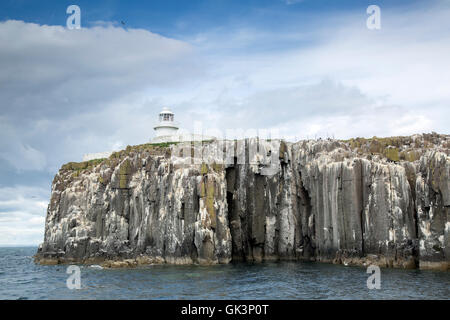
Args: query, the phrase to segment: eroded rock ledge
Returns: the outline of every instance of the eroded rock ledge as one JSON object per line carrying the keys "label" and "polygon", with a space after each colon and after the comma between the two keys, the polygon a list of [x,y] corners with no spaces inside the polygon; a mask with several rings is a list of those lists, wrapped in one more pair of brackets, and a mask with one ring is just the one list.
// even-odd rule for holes
{"label": "eroded rock ledge", "polygon": [[[383,267],[449,269],[450,263],[449,231],[450,227],[450,136],[432,133],[407,137],[338,140],[311,140],[292,143],[251,139],[236,141],[214,141],[196,145],[140,145],[115,153],[108,159],[65,164],[55,176],[46,219],[45,238],[35,257],[36,262],[44,264],[71,263],[100,263],[107,267],[129,267],[141,264],[160,263],[183,264],[213,264],[237,261],[302,260],[362,265],[377,264]],[[222,157],[225,147],[235,151]],[[189,153],[195,158],[186,158]]]}

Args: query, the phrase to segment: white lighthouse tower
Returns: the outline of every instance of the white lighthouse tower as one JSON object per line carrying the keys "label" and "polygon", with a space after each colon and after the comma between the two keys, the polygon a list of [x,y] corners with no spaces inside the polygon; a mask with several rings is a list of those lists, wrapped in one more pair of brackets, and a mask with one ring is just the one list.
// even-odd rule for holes
{"label": "white lighthouse tower", "polygon": [[190,133],[183,128],[179,130],[179,123],[174,121],[174,113],[165,107],[159,114],[158,122],[154,127],[155,132],[156,136],[150,141],[153,143],[178,142],[190,141],[194,141],[213,140],[217,138],[203,135],[203,133],[199,134],[194,134]]}
{"label": "white lighthouse tower", "polygon": [[169,110],[168,108],[164,107],[162,111],[159,114],[159,120],[157,124],[156,124],[154,128],[156,135],[156,140],[164,142],[172,141],[177,134],[179,128],[178,123],[174,121],[174,113]]}

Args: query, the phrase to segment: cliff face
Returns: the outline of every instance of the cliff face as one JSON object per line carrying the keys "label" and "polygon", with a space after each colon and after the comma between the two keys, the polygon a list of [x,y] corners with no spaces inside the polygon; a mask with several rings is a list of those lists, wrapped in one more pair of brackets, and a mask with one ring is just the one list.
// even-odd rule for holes
{"label": "cliff face", "polygon": [[102,263],[106,266],[130,266],[142,263],[227,263],[231,261],[260,261],[284,259],[311,260],[360,265],[375,264],[391,267],[448,269],[450,264],[449,237],[450,177],[450,136],[431,134],[392,138],[354,139],[348,141],[320,140],[292,143],[251,139],[240,141],[221,141],[207,142],[200,146],[188,144],[170,145],[140,145],[114,154],[108,159],[64,165],[54,179],[46,221],[45,238],[36,256],[39,263]]}

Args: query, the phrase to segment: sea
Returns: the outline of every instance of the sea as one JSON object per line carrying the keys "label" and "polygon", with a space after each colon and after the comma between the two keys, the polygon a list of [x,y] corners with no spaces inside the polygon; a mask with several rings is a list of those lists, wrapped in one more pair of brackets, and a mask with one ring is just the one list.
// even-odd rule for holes
{"label": "sea", "polygon": [[0,299],[29,299],[33,300],[62,299],[196,299],[202,300],[209,299],[336,299],[441,299],[448,300],[450,296],[450,273],[438,271],[388,269],[380,269],[379,289],[367,284],[369,277],[373,276],[365,267],[359,267],[308,262],[238,263],[233,263],[226,265],[198,266],[152,265],[129,269],[104,269],[97,265],[79,265],[80,287],[74,286],[73,273],[68,273],[68,265],[45,266],[37,265],[32,261],[37,247],[2,247],[0,251]]}

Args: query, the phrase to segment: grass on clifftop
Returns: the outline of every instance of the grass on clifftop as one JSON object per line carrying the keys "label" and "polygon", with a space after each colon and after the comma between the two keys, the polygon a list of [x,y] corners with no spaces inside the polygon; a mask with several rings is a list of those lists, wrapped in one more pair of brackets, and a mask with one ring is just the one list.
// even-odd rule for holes
{"label": "grass on clifftop", "polygon": [[103,162],[107,158],[100,158],[102,159],[97,159],[81,162],[70,162],[66,164],[65,164],[60,168],[63,170],[73,170],[77,171],[81,170],[88,169],[92,168]]}
{"label": "grass on clifftop", "polygon": [[381,137],[365,138],[354,138],[346,140],[340,140],[345,143],[348,143],[351,149],[355,150],[359,153],[376,154],[382,155],[392,162],[404,161],[413,162],[420,159],[422,153],[420,149],[429,149],[439,144],[439,140],[443,137],[436,133],[429,134],[423,134],[417,140],[410,136],[402,136],[379,138]]}
{"label": "grass on clifftop", "polygon": [[110,159],[116,159],[129,154],[133,152],[137,152],[150,151],[148,152],[159,151],[164,150],[168,148],[172,145],[175,145],[179,143],[177,142],[167,142],[165,143],[150,143],[132,146],[127,146],[126,149],[119,151],[115,152],[114,151],[110,157]]}
{"label": "grass on clifftop", "polygon": [[98,165],[107,161],[115,159],[119,159],[133,152],[141,152],[146,151],[158,153],[165,150],[172,145],[178,144],[178,142],[167,142],[165,143],[150,143],[132,146],[127,146],[124,150],[113,152],[109,158],[94,159],[92,160],[80,162],[70,162],[66,164],[62,165],[61,170],[75,171],[74,175],[77,177],[80,171],[92,169]]}
{"label": "grass on clifftop", "polygon": [[[385,138],[376,137],[370,138],[354,138],[340,141],[348,144],[351,148],[359,153],[374,154],[378,154],[383,156],[392,161],[406,161],[413,162],[421,158],[423,150],[419,149],[429,149],[439,144],[439,140],[444,136],[434,133],[420,135],[420,138],[415,140],[410,136],[385,137]],[[96,159],[82,162],[70,162],[62,166],[60,170],[66,170],[75,171],[74,175],[78,176],[81,171],[91,169],[104,162],[109,163],[114,160],[120,159],[134,152],[149,152],[154,155],[163,155],[171,145],[175,145],[180,142],[165,142],[163,143],[149,143],[132,146],[127,146],[124,150],[113,152],[109,158]],[[449,141],[444,143],[444,147],[448,147]],[[202,143],[208,143],[213,140],[206,140]],[[206,170],[202,166],[202,171]]]}

